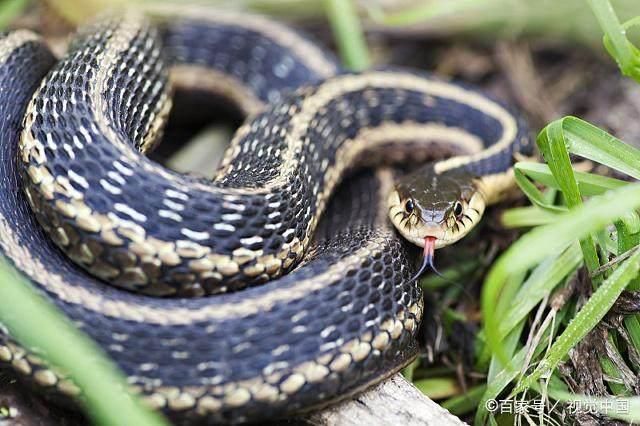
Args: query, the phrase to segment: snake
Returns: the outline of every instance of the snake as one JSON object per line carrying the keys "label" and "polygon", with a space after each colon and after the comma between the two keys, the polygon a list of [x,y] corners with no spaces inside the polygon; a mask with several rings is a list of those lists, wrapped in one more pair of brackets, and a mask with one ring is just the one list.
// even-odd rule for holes
{"label": "snake", "polygon": [[[307,36],[264,17],[242,13],[184,8],[165,19],[129,14],[101,18],[77,31],[61,59],[53,55],[43,38],[25,29],[0,35],[0,251],[16,270],[90,338],[117,364],[146,405],[178,420],[231,423],[279,418],[316,409],[356,394],[400,370],[417,356],[416,337],[425,305],[415,276],[420,270],[418,244],[431,261],[433,250],[458,241],[479,222],[486,205],[497,202],[512,184],[512,165],[516,156],[532,152],[525,121],[513,109],[468,85],[449,82],[420,71],[390,68],[351,72]],[[213,179],[172,171],[147,157],[163,137],[174,97],[181,93],[202,100],[218,100],[246,117],[229,144]],[[82,391],[57,368],[48,365],[36,348],[22,347],[6,326],[0,326],[0,360],[46,393],[82,399]],[[206,102],[182,115],[215,118],[217,109]],[[425,162],[405,172],[387,166],[398,161]]]}

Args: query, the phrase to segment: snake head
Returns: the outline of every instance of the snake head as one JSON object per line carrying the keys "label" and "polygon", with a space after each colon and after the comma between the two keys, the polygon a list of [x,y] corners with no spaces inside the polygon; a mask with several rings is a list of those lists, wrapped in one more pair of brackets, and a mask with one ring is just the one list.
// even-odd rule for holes
{"label": "snake head", "polygon": [[453,243],[465,236],[479,221],[485,209],[485,198],[480,190],[476,177],[468,172],[458,169],[437,173],[432,166],[426,166],[398,180],[393,191],[388,195],[388,210],[391,221],[401,234],[408,240],[422,248],[427,244],[440,248]]}

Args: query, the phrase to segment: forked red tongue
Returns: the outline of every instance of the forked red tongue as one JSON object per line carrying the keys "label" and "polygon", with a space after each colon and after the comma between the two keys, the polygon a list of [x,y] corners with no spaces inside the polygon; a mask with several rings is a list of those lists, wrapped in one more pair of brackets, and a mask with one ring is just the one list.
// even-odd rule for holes
{"label": "forked red tongue", "polygon": [[436,238],[432,236],[428,236],[424,238],[424,244],[423,257],[422,264],[419,270],[416,274],[410,281],[418,280],[428,267],[434,272],[439,275],[433,264],[434,254],[435,248]]}
{"label": "forked red tongue", "polygon": [[435,246],[436,238],[431,236],[428,236],[424,238],[424,249],[423,254],[425,258],[429,258],[431,264],[434,257]]}

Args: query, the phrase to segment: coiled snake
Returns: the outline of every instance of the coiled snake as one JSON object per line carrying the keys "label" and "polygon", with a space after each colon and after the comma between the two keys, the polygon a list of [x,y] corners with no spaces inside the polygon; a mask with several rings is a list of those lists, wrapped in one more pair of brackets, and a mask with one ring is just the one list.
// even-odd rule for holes
{"label": "coiled snake", "polygon": [[[527,153],[531,147],[522,121],[499,103],[474,90],[408,71],[382,70],[353,74],[342,72],[334,59],[302,36],[265,19],[243,15],[183,11],[157,28],[136,17],[103,20],[80,31],[63,59],[56,61],[43,42],[30,31],[15,31],[0,38],[0,203],[0,246],[4,255],[50,300],[105,350],[126,374],[132,387],[154,408],[187,418],[205,418],[212,422],[232,422],[278,416],[320,406],[363,389],[399,370],[416,355],[415,335],[423,310],[421,292],[412,277],[416,272],[413,246],[398,236],[391,223],[426,252],[459,239],[478,221],[486,204],[496,200],[515,153]],[[170,88],[220,95],[251,116],[235,135],[213,182],[171,171],[142,156],[156,144],[171,106]],[[8,329],[0,334],[0,359],[44,388],[77,396],[79,389],[13,340]],[[356,165],[384,156],[444,151],[456,156],[425,166],[397,183],[387,168],[352,178],[329,200],[338,185]]]}

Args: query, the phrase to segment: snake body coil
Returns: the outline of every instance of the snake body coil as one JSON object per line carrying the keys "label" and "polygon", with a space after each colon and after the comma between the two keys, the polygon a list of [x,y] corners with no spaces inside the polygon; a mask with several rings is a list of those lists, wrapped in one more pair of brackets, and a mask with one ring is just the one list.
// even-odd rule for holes
{"label": "snake body coil", "polygon": [[[463,168],[480,176],[499,175],[510,169],[513,154],[528,150],[525,128],[507,109],[475,91],[409,72],[383,71],[341,75],[333,59],[305,39],[264,19],[218,14],[210,17],[190,16],[163,26],[161,50],[155,29],[134,18],[102,22],[83,30],[58,64],[35,35],[19,30],[0,39],[0,89],[1,103],[0,247],[8,259],[116,361],[150,406],[188,417],[204,417],[216,423],[276,416],[317,406],[353,393],[397,371],[416,355],[414,338],[422,313],[422,294],[410,278],[415,271],[409,245],[398,237],[387,219],[386,197],[393,187],[393,175],[385,169],[353,179],[326,206],[340,181],[368,152],[385,147],[411,147],[417,142],[464,154],[436,164],[442,170]],[[214,181],[173,173],[141,155],[156,144],[171,104],[168,80],[181,89],[212,91],[233,101],[252,118],[236,133]],[[78,389],[14,342],[8,331],[0,336],[0,358],[44,387],[75,395]],[[193,298],[156,298],[114,288],[103,281],[148,295],[204,296]],[[172,65],[171,78],[164,64],[166,58]]]}

